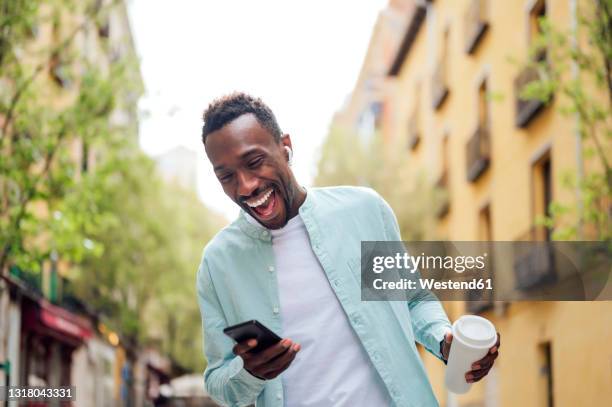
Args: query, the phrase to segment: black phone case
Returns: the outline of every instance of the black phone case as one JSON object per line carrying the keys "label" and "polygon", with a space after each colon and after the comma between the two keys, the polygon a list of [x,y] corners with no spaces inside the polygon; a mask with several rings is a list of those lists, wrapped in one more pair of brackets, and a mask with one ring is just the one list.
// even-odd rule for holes
{"label": "black phone case", "polygon": [[249,352],[259,352],[279,342],[282,339],[272,331],[256,320],[251,320],[239,324],[228,327],[223,330],[224,333],[229,336],[237,342],[241,342],[248,339],[256,339],[259,344]]}

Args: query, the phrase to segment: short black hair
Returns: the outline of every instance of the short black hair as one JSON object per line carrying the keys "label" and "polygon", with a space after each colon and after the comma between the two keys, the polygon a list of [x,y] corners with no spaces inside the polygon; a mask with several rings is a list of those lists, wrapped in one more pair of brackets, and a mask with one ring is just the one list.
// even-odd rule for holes
{"label": "short black hair", "polygon": [[241,116],[250,113],[254,114],[260,125],[270,132],[270,133],[278,143],[282,135],[281,130],[271,109],[260,99],[242,92],[235,92],[219,98],[210,103],[203,115],[203,119],[204,123],[202,131],[202,142],[205,143],[207,136],[211,133],[220,129],[228,123]]}

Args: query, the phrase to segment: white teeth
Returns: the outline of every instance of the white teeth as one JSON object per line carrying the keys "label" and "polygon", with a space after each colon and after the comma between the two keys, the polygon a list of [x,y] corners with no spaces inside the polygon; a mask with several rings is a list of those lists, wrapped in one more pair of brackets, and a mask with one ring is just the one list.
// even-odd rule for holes
{"label": "white teeth", "polygon": [[270,189],[259,199],[255,201],[246,201],[247,205],[252,208],[257,207],[261,205],[268,200],[268,199],[273,191],[274,190]]}

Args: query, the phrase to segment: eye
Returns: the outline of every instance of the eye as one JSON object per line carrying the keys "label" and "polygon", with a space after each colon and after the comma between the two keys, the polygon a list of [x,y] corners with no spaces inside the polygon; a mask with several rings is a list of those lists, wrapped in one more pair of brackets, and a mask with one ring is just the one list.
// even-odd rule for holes
{"label": "eye", "polygon": [[233,174],[231,173],[227,173],[218,177],[219,181],[222,183],[226,183],[230,182],[233,176]]}
{"label": "eye", "polygon": [[254,169],[260,166],[263,162],[263,157],[259,156],[261,157],[257,157],[252,160],[248,162],[248,166],[250,169]]}

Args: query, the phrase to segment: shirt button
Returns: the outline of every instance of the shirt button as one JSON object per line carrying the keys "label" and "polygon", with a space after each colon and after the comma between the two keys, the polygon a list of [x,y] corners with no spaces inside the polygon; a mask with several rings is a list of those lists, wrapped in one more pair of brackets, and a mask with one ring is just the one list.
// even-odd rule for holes
{"label": "shirt button", "polygon": [[262,237],[264,238],[268,237],[269,233],[268,231],[263,231],[261,234]]}
{"label": "shirt button", "polygon": [[268,272],[273,272],[274,270],[274,266],[269,266],[268,270],[270,271]]}
{"label": "shirt button", "polygon": [[273,309],[273,313],[276,314],[280,313],[279,312],[279,307],[275,306]]}
{"label": "shirt button", "polygon": [[277,393],[276,397],[279,401],[280,400],[282,399],[282,395],[281,393]]}
{"label": "shirt button", "polygon": [[338,280],[334,280],[333,284],[335,287],[339,287],[340,285],[340,281]]}

